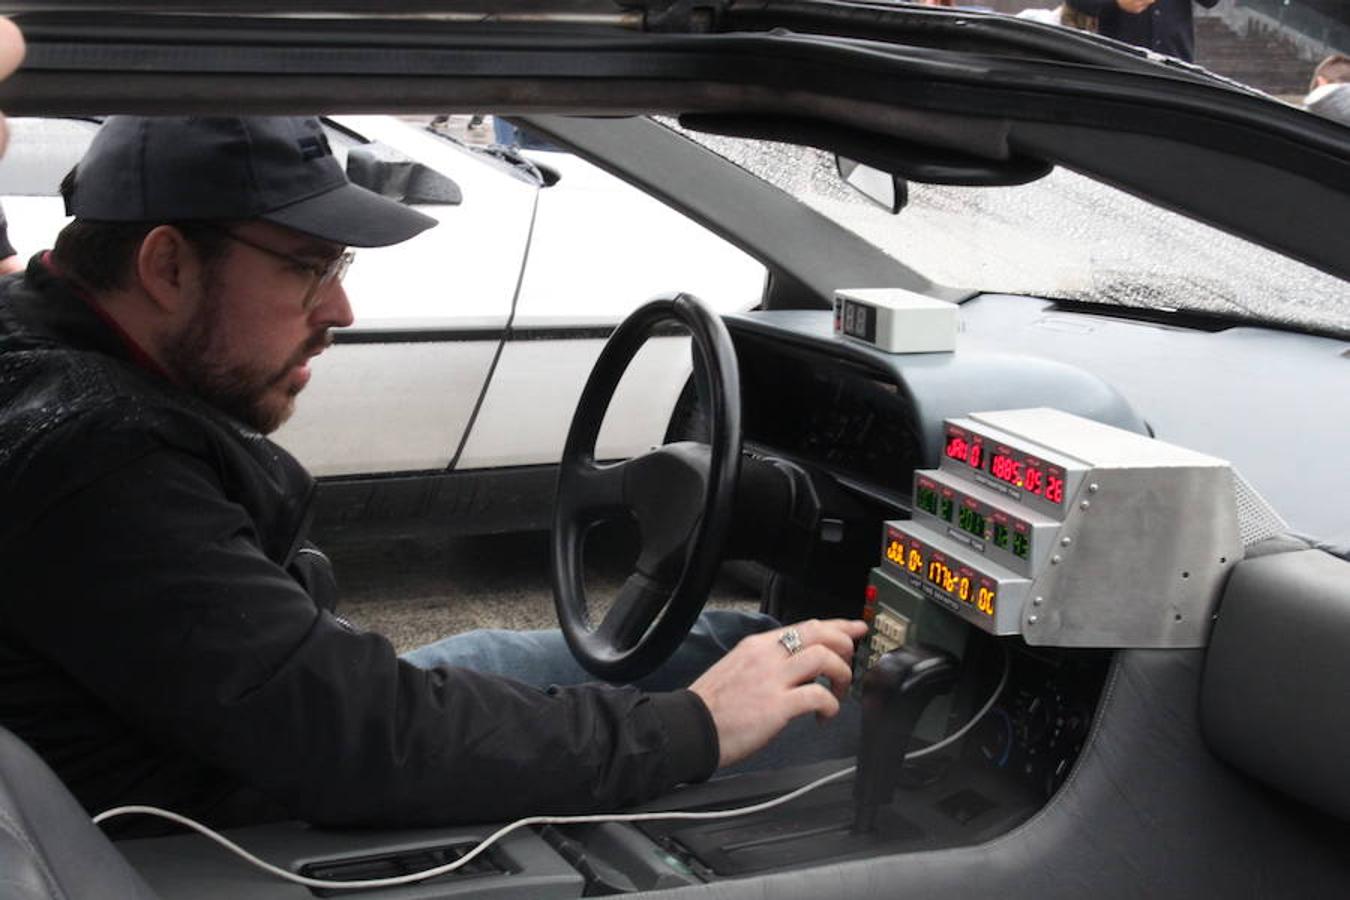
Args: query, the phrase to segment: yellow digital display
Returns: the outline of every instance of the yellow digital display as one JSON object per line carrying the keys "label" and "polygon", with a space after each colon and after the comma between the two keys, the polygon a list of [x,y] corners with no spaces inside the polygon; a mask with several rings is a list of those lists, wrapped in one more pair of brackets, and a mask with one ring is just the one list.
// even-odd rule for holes
{"label": "yellow digital display", "polygon": [[931,547],[921,541],[894,528],[887,527],[884,555],[886,561],[914,580],[929,586],[950,600],[992,618],[997,610],[997,581]]}

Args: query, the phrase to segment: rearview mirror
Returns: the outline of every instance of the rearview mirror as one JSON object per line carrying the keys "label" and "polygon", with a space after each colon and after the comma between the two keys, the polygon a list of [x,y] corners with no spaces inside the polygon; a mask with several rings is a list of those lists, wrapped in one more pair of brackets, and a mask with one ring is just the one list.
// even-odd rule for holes
{"label": "rearview mirror", "polygon": [[908,202],[908,182],[900,177],[841,156],[835,156],[836,169],[841,179],[852,188],[893,214],[899,213]]}
{"label": "rearview mirror", "polygon": [[355,184],[405,204],[459,205],[463,202],[460,188],[451,178],[384,145],[377,143],[370,143],[351,149],[348,153],[346,169],[348,178]]}

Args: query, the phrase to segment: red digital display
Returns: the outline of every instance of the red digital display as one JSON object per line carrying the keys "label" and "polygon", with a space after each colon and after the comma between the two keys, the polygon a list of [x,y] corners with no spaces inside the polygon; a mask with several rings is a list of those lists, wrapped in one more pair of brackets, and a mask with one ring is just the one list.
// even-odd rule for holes
{"label": "red digital display", "polygon": [[993,476],[1005,482],[1021,487],[1023,483],[1022,470],[1024,465],[1017,461],[1012,456],[996,452],[991,459],[990,472]]}
{"label": "red digital display", "polygon": [[1064,472],[1057,467],[1047,465],[1038,459],[1020,454],[1000,446],[990,457],[989,473],[999,480],[1056,504],[1062,503],[1064,491]]}
{"label": "red digital display", "polygon": [[976,469],[982,469],[984,464],[983,443],[977,439],[973,439],[963,430],[950,425],[947,430],[947,437],[944,449],[944,454],[947,458],[962,462]]}
{"label": "red digital display", "polygon": [[1016,449],[997,443],[957,425],[946,424],[943,457],[987,473],[999,481],[1056,505],[1064,503],[1065,477],[1064,469]]}
{"label": "red digital display", "polygon": [[1058,504],[1063,502],[1064,496],[1064,478],[1061,476],[1057,477],[1052,474],[1047,477],[1047,484],[1043,495],[1046,500]]}

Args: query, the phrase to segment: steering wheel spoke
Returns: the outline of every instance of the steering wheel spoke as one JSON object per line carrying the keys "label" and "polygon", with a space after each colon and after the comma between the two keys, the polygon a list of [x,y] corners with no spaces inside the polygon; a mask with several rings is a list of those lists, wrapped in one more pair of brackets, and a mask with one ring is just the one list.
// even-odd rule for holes
{"label": "steering wheel spoke", "polygon": [[601,623],[595,630],[594,637],[621,653],[635,647],[650,628],[670,598],[675,586],[650,577],[640,572],[635,572],[626,579],[617,596]]}

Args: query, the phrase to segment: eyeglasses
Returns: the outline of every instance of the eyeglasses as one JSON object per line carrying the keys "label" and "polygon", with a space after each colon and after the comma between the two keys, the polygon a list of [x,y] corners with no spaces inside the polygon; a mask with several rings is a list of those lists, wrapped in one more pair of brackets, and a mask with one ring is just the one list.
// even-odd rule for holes
{"label": "eyeglasses", "polygon": [[348,250],[322,263],[313,262],[274,249],[255,242],[244,237],[227,228],[218,226],[208,226],[210,230],[221,234],[239,243],[287,262],[293,266],[308,273],[312,277],[309,286],[301,302],[301,310],[307,313],[313,310],[317,305],[325,289],[343,280],[354,259],[354,251]]}

